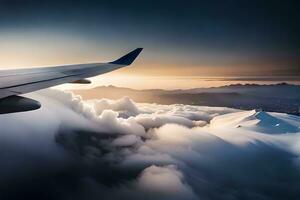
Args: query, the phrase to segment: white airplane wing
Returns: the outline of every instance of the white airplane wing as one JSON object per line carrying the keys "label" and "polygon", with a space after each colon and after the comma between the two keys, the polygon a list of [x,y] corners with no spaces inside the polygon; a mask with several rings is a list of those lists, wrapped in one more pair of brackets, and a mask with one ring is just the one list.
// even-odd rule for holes
{"label": "white airplane wing", "polygon": [[[16,97],[16,95],[27,93],[46,88],[58,85],[65,83],[89,83],[85,78],[91,77],[110,72],[129,65],[135,60],[142,50],[142,48],[138,48],[120,58],[112,62],[106,63],[97,63],[81,64],[60,66],[39,68],[26,69],[12,70],[4,70],[0,71],[0,113],[11,113],[6,111],[10,106],[15,109],[13,100],[19,99],[23,101],[26,100],[27,104],[28,99],[23,97]],[[15,102],[17,104],[21,102]]]}

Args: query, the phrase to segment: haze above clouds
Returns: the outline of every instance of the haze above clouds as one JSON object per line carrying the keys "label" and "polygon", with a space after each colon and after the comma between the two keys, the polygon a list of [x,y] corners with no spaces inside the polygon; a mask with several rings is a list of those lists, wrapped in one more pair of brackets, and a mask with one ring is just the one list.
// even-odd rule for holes
{"label": "haze above clouds", "polygon": [[261,199],[298,199],[300,182],[299,148],[300,118],[292,115],[251,111],[243,111],[235,109],[218,107],[191,106],[182,104],[164,105],[135,103],[129,98],[114,100],[103,99],[87,101],[82,101],[80,97],[65,92],[54,90],[44,90],[37,93],[26,95],[42,102],[42,109],[35,111],[0,116],[1,133],[0,138],[1,165],[0,170],[0,198],[80,199],[97,199],[101,198],[120,199]]}

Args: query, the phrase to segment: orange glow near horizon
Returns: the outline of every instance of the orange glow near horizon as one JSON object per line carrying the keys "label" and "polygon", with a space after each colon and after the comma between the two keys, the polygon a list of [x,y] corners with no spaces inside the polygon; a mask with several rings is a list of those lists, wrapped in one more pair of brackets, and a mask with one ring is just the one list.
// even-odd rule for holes
{"label": "orange glow near horizon", "polygon": [[[237,83],[251,83],[251,81],[236,81],[230,80],[230,77],[248,76],[254,76],[262,74],[277,75],[281,73],[279,66],[270,66],[270,63],[258,61],[252,63],[237,63],[211,64],[188,59],[182,55],[177,57],[179,53],[162,55],[153,51],[145,49],[132,66],[121,69],[111,73],[92,78],[93,84],[89,86],[69,85],[59,86],[63,88],[85,88],[94,87],[100,85],[112,85],[137,89],[177,89],[201,87],[212,87]],[[75,35],[52,33],[54,32],[44,31],[34,32],[10,33],[12,32],[0,33],[0,69],[4,70],[6,69],[23,68],[60,65],[84,63],[101,62],[111,61],[125,54],[114,44],[109,44],[104,41],[98,43]],[[272,67],[272,73],[269,72]]]}
{"label": "orange glow near horizon", "polygon": [[[189,76],[154,76],[132,75],[124,75],[113,73],[110,73],[91,78],[92,84],[87,85],[69,84],[65,84],[57,87],[57,88],[65,90],[84,89],[88,89],[100,86],[112,86],[129,88],[142,90],[143,89],[160,89],[169,90],[182,89],[203,88],[216,87],[228,85],[233,84],[251,84],[255,83],[264,84],[271,84],[283,82],[283,81],[271,80],[262,80],[258,81],[254,80],[234,80],[239,77],[211,77]],[[285,81],[286,82],[294,84],[300,84],[300,80],[293,80],[289,81]]]}

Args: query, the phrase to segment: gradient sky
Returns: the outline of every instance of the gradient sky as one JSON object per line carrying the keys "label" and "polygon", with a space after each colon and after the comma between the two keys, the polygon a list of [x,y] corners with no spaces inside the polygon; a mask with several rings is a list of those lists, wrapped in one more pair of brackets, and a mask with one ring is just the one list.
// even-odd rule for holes
{"label": "gradient sky", "polygon": [[113,60],[123,54],[137,47],[145,47],[144,51],[134,67],[115,72],[121,74],[159,76],[289,76],[300,76],[300,30],[299,26],[300,22],[299,6],[297,1],[228,0],[190,1],[140,1],[56,1],[0,0],[0,66],[3,68],[38,66]]}

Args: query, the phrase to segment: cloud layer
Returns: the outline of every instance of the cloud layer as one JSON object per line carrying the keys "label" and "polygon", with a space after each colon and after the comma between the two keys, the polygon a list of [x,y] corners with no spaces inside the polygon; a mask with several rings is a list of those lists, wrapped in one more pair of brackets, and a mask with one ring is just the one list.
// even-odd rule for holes
{"label": "cloud layer", "polygon": [[1,165],[0,170],[0,199],[22,198],[63,199],[97,199],[101,198],[120,199],[299,199],[300,167],[299,157],[300,151],[299,135],[300,117],[252,111],[242,111],[228,108],[206,107],[183,105],[171,105],[139,104],[126,97],[116,101],[105,99],[83,102],[80,97],[71,94],[54,90],[46,90],[28,95],[42,102],[42,109],[35,111],[0,116],[1,133],[0,138]]}

